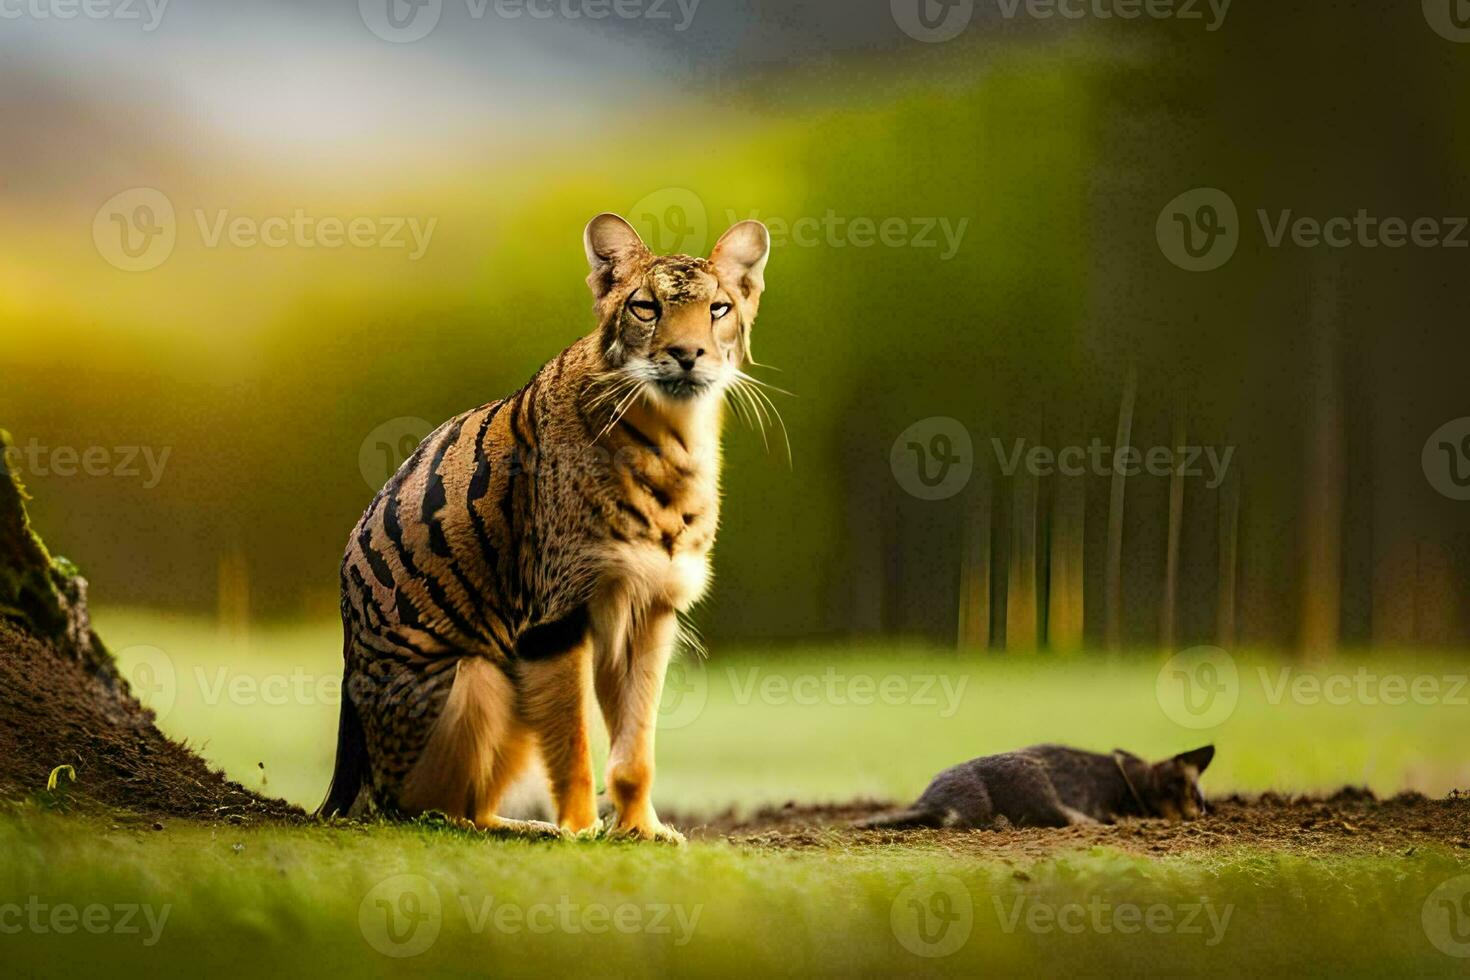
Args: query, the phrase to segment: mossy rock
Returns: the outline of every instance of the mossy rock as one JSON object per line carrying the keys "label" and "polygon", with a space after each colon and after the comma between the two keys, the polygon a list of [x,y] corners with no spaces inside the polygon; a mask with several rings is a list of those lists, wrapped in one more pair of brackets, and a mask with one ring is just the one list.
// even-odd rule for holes
{"label": "mossy rock", "polygon": [[21,622],[30,632],[53,643],[58,648],[96,669],[110,668],[111,660],[90,625],[86,602],[86,582],[72,563],[62,557],[53,557],[31,526],[25,504],[29,497],[14,462],[16,458],[10,433],[0,428],[0,616]]}

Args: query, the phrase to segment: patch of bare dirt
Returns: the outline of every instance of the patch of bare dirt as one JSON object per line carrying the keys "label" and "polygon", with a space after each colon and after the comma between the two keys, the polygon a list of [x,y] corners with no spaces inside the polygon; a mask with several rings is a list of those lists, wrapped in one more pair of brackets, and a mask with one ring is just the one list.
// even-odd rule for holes
{"label": "patch of bare dirt", "polygon": [[841,805],[804,806],[792,803],[741,816],[731,812],[693,827],[691,839],[726,839],[743,846],[770,849],[877,848],[893,844],[930,845],[962,854],[1010,859],[1037,859],[1060,852],[1102,847],[1149,856],[1190,855],[1227,848],[1247,848],[1304,855],[1345,853],[1410,854],[1422,846],[1435,845],[1470,849],[1470,797],[1457,795],[1438,801],[1410,792],[1380,801],[1366,789],[1346,788],[1328,797],[1289,796],[1267,793],[1253,799],[1236,796],[1209,800],[1209,813],[1199,820],[1175,824],[1160,820],[1125,820],[1116,824],[1060,828],[1023,828],[1004,830],[858,830],[851,823],[898,806],[865,800]]}
{"label": "patch of bare dirt", "polygon": [[153,724],[153,715],[134,698],[105,655],[82,659],[0,617],[0,800],[26,799],[44,793],[50,773],[58,766],[72,766],[75,782],[62,773],[55,792],[44,794],[49,803],[62,809],[114,808],[148,816],[169,816],[238,823],[305,818],[299,807],[255,794],[213,770],[189,747],[169,740]]}
{"label": "patch of bare dirt", "polygon": [[0,803],[37,798],[57,809],[110,808],[141,814],[243,822],[264,818],[292,820],[305,817],[300,808],[255,794],[213,770],[188,746],[171,741],[156,728],[153,714],[139,703],[91,625],[87,607],[87,583],[68,560],[53,557],[30,525],[25,487],[9,467],[11,436],[0,428]]}

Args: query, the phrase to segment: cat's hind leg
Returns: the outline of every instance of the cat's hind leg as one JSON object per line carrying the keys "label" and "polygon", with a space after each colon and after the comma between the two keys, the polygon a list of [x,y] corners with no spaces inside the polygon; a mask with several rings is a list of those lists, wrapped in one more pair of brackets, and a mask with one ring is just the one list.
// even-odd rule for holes
{"label": "cat's hind leg", "polygon": [[439,810],[452,818],[466,819],[483,831],[511,836],[557,837],[562,834],[555,825],[539,821],[508,820],[495,814],[503,793],[525,766],[532,746],[532,737],[517,717],[515,686],[499,666],[478,656],[460,659],[451,689],[418,760],[405,778],[399,794],[399,808],[408,814]]}

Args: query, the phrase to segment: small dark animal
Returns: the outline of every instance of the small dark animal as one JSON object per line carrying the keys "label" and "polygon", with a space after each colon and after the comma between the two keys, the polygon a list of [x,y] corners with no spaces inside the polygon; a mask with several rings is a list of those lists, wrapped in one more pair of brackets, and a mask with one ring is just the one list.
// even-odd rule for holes
{"label": "small dark animal", "polygon": [[1122,816],[1194,819],[1206,811],[1198,780],[1213,758],[1214,746],[1208,745],[1152,764],[1122,749],[1106,755],[1055,745],[1038,745],[1021,750],[978,758],[940,772],[912,807],[859,822],[856,826],[868,828],[930,827],[1003,829],[1008,826],[1060,827],[1099,822],[1110,823]]}

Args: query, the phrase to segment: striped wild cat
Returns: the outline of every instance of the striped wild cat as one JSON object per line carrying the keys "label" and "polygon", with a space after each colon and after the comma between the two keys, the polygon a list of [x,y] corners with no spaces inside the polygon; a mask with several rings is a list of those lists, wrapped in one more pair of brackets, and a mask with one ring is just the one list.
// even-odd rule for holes
{"label": "striped wild cat", "polygon": [[[537,836],[587,831],[598,823],[583,691],[594,691],[612,741],[605,783],[616,811],[613,834],[678,842],[682,835],[661,823],[652,804],[655,714],[678,627],[677,618],[704,594],[718,518],[721,418],[726,396],[751,392],[744,373],[771,240],[763,224],[744,220],[725,233],[708,258],[653,255],[625,220],[605,213],[591,221],[583,235],[596,314],[596,328],[545,365],[518,393],[459,415],[431,433],[376,496],[351,534],[341,569],[344,681],[335,771],[321,815],[441,811],[489,831]],[[548,775],[558,825],[500,818],[497,804],[533,752],[539,752]]]}

